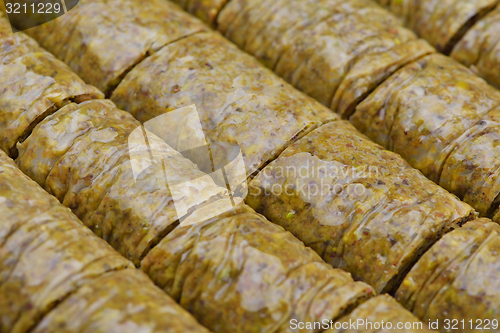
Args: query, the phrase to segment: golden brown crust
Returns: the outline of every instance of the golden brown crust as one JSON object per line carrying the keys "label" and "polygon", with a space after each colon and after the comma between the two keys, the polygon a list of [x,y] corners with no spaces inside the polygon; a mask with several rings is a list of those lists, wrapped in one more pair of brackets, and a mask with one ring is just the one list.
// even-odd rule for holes
{"label": "golden brown crust", "polygon": [[119,255],[107,244],[92,233],[66,208],[61,205],[22,173],[4,153],[0,151],[0,215],[2,219],[0,226],[0,296],[0,311],[2,315],[0,322],[0,332],[26,332],[36,324],[42,316],[49,312],[53,306],[84,284],[95,279],[106,272],[133,266],[129,261]]}
{"label": "golden brown crust", "polygon": [[455,46],[451,54],[452,57],[473,70],[477,74],[484,78],[495,87],[500,88],[500,5],[497,8],[475,24]]}
{"label": "golden brown crust", "polygon": [[[272,9],[278,9],[281,2],[276,6],[272,6],[277,3],[277,0],[259,0],[251,1],[241,0],[235,1],[231,0],[220,13],[217,21],[218,25],[218,30],[230,40],[244,50],[244,47],[248,36],[252,33],[257,33],[256,29],[252,29],[253,25],[260,22],[261,17],[269,15],[273,13]],[[272,60],[265,57],[259,57],[257,58],[268,67],[273,68],[267,61]],[[284,23],[281,21],[280,25]],[[275,27],[279,28],[279,25]]]}
{"label": "golden brown crust", "polygon": [[499,2],[498,0],[388,0],[378,0],[376,1],[385,6],[404,21],[406,25],[414,31],[421,37],[428,41],[441,52],[448,54],[454,46],[474,23],[496,6]]}
{"label": "golden brown crust", "polygon": [[322,126],[286,149],[279,158],[266,167],[250,184],[246,202],[252,207],[289,231],[321,255],[326,262],[351,272],[355,278],[371,284],[379,292],[393,290],[407,271],[423,252],[433,244],[441,235],[455,225],[463,223],[474,216],[472,208],[427,179],[419,172],[413,169],[398,155],[383,149],[359,133],[347,121],[337,121]]}
{"label": "golden brown crust", "polygon": [[470,326],[475,327],[479,324],[482,326],[486,325],[486,320],[498,319],[500,315],[500,267],[499,263],[500,243],[500,227],[496,224],[487,219],[480,219],[467,223],[461,228],[446,235],[438,242],[423,256],[406,277],[396,294],[397,299],[407,308],[424,321],[437,320],[441,323],[446,319],[465,319],[465,326],[457,325],[457,332],[471,332]]}
{"label": "golden brown crust", "polygon": [[[143,127],[129,114],[116,108],[109,100],[94,100],[77,105],[71,104],[42,121],[34,130],[32,134],[20,148],[20,155],[17,161],[18,165],[59,199],[65,206],[70,207],[81,220],[99,236],[105,239],[122,254],[137,264],[143,255],[177,224],[178,219],[191,212],[194,207],[225,191],[214,184],[213,180],[197,169],[195,165],[149,133],[147,142],[143,136]],[[184,195],[177,193],[179,199],[174,203],[168,183],[185,184],[182,190]],[[68,123],[73,130],[68,131]],[[184,209],[178,211],[179,204]]]}
{"label": "golden brown crust", "polygon": [[206,29],[204,24],[182,11],[179,7],[169,1],[155,0],[142,1],[138,0],[80,0],[79,6],[59,18],[42,25],[26,31],[42,44],[41,45],[69,65],[86,82],[94,85],[109,95],[128,71],[148,55],[155,52],[167,44],[189,35]]}
{"label": "golden brown crust", "polygon": [[208,333],[208,330],[199,325],[196,320],[153,284],[139,269],[127,269],[119,271],[108,273],[85,285],[61,303],[46,316],[36,327],[32,332],[37,333],[134,333],[140,332],[177,333]]}
{"label": "golden brown crust", "polygon": [[498,112],[495,108],[500,104],[500,93],[460,64],[445,56],[436,54],[425,57],[403,68],[382,84],[364,101],[359,105],[350,120],[363,133],[379,144],[399,154],[428,177],[470,204],[483,216],[492,216],[493,205],[498,205],[496,198],[500,192],[497,175],[498,169],[496,146],[498,128],[497,124]]}
{"label": "golden brown crust", "polygon": [[403,68],[377,88],[373,93],[358,106],[351,120],[358,129],[376,142],[393,151],[400,154],[414,167],[421,171],[432,180],[438,182],[441,171],[448,155],[454,148],[456,139],[480,120],[488,112],[500,103],[500,93],[474,75],[462,65],[443,55],[436,54],[425,57]]}
{"label": "golden brown crust", "polygon": [[[369,300],[357,308],[349,315],[341,319],[332,326],[338,325],[338,328],[326,330],[325,333],[362,333],[387,333],[396,331],[403,333],[412,333],[421,332],[428,333],[435,332],[427,328],[427,323],[421,321],[406,310],[396,301],[391,297],[387,295],[380,295]],[[355,325],[351,326],[352,322],[361,324],[359,326]],[[399,327],[397,325],[404,325]],[[407,327],[404,326],[406,323]]]}
{"label": "golden brown crust", "polygon": [[273,1],[259,0],[252,1],[244,0],[230,1],[221,13],[218,21],[219,29],[224,35],[243,49],[254,56],[265,65],[271,69],[275,68],[280,56],[290,45],[295,36],[304,28],[316,24],[330,15],[332,10],[317,10],[318,8],[330,6],[334,8],[339,6],[340,0],[315,1],[315,7],[311,2],[289,1],[277,0]]}
{"label": "golden brown crust", "polygon": [[385,52],[369,54],[359,58],[352,66],[335,93],[334,97],[331,104],[331,108],[341,115],[342,118],[347,119],[355,112],[357,105],[367,97],[370,93],[393,73],[398,69],[428,54],[436,52],[428,43],[421,39],[417,40],[413,40],[393,48]]}
{"label": "golden brown crust", "polygon": [[280,227],[271,223],[247,207],[245,212],[176,229],[159,243],[141,262],[141,267],[156,283],[196,317],[205,326],[216,332],[291,332],[289,320],[312,321],[337,318],[374,294],[370,286],[360,282],[354,282],[349,274],[340,270],[333,269],[322,261],[320,257]]}
{"label": "golden brown crust", "polygon": [[103,94],[95,88],[86,84],[76,75],[71,71],[69,67],[38,46],[36,42],[21,32],[14,34],[6,18],[0,16],[0,89],[1,93],[0,98],[0,133],[0,147],[14,158],[17,153],[15,146],[17,142],[24,140],[34,126],[43,118],[71,101],[82,101],[95,98],[103,98]]}
{"label": "golden brown crust", "polygon": [[496,109],[491,111],[482,118],[476,124],[463,134],[456,141],[456,147],[447,159],[444,165],[440,180],[440,185],[448,189],[470,204],[483,216],[492,216],[493,212],[497,209],[500,203],[498,199],[500,191],[500,109]]}
{"label": "golden brown crust", "polygon": [[[112,100],[121,108],[130,112],[141,122],[154,121],[155,118],[183,107],[194,105],[200,120],[202,128],[208,141],[221,144],[236,145],[241,149],[248,175],[252,174],[278,155],[289,144],[324,122],[337,119],[336,115],[328,109],[299,92],[284,82],[250,56],[242,52],[218,34],[213,32],[196,34],[169,45],[134,68],[112,94]],[[179,151],[185,151],[191,144],[172,146]],[[173,128],[178,124],[170,124]],[[208,169],[200,166],[202,170]]]}
{"label": "golden brown crust", "polygon": [[397,18],[370,1],[360,0],[345,2],[334,0],[309,1],[287,0],[263,1],[235,0],[228,3],[219,16],[219,28],[229,39],[254,56],[294,86],[347,118],[357,103],[386,78],[400,67],[435,50],[424,41],[418,41],[415,34],[402,26]]}

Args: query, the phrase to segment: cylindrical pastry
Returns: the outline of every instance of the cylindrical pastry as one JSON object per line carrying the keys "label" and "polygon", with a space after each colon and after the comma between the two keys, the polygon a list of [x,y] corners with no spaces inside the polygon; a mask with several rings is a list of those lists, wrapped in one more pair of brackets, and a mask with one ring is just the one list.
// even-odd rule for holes
{"label": "cylindrical pastry", "polygon": [[[414,167],[420,170],[428,177],[473,205],[483,216],[488,212],[473,199],[481,197],[481,184],[475,181],[486,181],[490,173],[495,170],[494,165],[483,165],[484,160],[464,160],[462,164],[469,174],[475,174],[474,178],[464,177],[468,180],[460,185],[463,189],[457,190],[457,185],[451,183],[450,178],[461,177],[461,174],[451,175],[449,169],[461,166],[448,164],[447,159],[452,157],[460,159],[456,152],[471,148],[466,136],[477,130],[476,125],[482,124],[482,119],[500,103],[500,93],[472,73],[468,69],[446,56],[436,54],[425,57],[405,67],[392,76],[381,85],[366,99],[359,105],[350,120],[363,133],[376,142],[393,151],[400,154]],[[471,157],[477,152],[469,151]],[[500,188],[492,189],[498,193]],[[441,182],[442,173],[445,179]]]}
{"label": "cylindrical pastry", "polygon": [[27,332],[57,303],[82,285],[108,271],[133,266],[128,261],[117,253],[106,243],[91,233],[72,213],[44,191],[18,169],[10,158],[0,151],[0,314],[0,332]]}
{"label": "cylindrical pastry", "polygon": [[446,332],[446,320],[448,320],[448,328],[453,327],[455,332],[479,332],[483,330],[494,332],[499,332],[500,301],[500,226],[486,219],[481,219],[464,224],[462,228],[456,230],[446,235],[439,241],[426,253],[422,257],[406,277],[396,294],[397,299],[409,310],[426,322],[439,322],[441,332]]}
{"label": "cylindrical pastry", "polygon": [[[290,143],[304,135],[322,123],[337,119],[335,114],[317,102],[297,91],[280,79],[250,56],[242,52],[215,32],[210,32],[193,35],[168,45],[136,66],[115,90],[111,98],[120,108],[128,111],[146,126],[155,125],[160,116],[192,105],[196,110],[196,115],[208,144],[236,145],[241,151],[248,176],[256,173],[266,164],[277,157]],[[182,152],[195,145],[194,129],[185,133],[172,148]],[[172,121],[162,125],[160,136],[176,131],[180,123]],[[203,166],[204,160],[197,163],[204,172],[209,168]],[[217,155],[213,159],[221,159]]]}
{"label": "cylindrical pastry", "polygon": [[80,0],[79,5],[68,13],[50,22],[25,31],[36,39],[46,49],[65,62],[86,82],[95,86],[109,95],[127,72],[148,55],[155,52],[165,45],[189,35],[206,29],[205,25],[193,17],[185,13],[177,6],[169,1],[159,0]]}
{"label": "cylindrical pastry", "polygon": [[469,67],[477,74],[484,78],[492,85],[500,89],[500,5],[498,7],[482,19],[477,22],[454,47],[450,56]]}
{"label": "cylindrical pastry", "polygon": [[116,108],[110,100],[93,100],[78,105],[70,104],[39,123],[25,142],[19,146],[20,153],[17,162],[21,169],[59,199],[65,206],[70,207],[81,220],[98,235],[106,240],[123,255],[137,264],[144,254],[166,234],[176,226],[179,219],[189,215],[196,206],[225,194],[226,189],[216,185],[211,178],[197,169],[195,165],[150,133],[146,140],[143,127],[129,114]]}
{"label": "cylindrical pastry", "polygon": [[7,152],[10,156],[15,157],[17,153],[15,147],[17,142],[22,141],[28,136],[32,128],[43,118],[71,101],[81,102],[86,100],[105,97],[97,89],[84,83],[78,76],[73,73],[69,67],[38,46],[36,42],[23,33],[13,33],[10,24],[0,11],[0,142],[0,148]]}
{"label": "cylindrical pastry", "polygon": [[[216,332],[298,332],[290,327],[290,320],[310,321],[333,320],[346,313],[373,294],[373,289],[365,283],[353,281],[349,273],[329,267],[319,256],[282,228],[270,222],[247,207],[242,212],[192,225],[177,228],[160,242],[141,262],[141,268],[163,289],[196,317],[203,325]],[[303,332],[320,332],[320,329],[300,331]]]}
{"label": "cylindrical pastry", "polygon": [[352,273],[355,278],[371,284],[379,292],[391,292],[396,288],[406,273],[418,259],[445,231],[474,217],[473,209],[427,179],[419,172],[411,167],[399,156],[368,140],[346,121],[337,121],[322,126],[286,149],[279,158],[268,165],[250,184],[246,202],[257,211],[283,227],[316,251],[325,261],[336,267],[342,268]]}
{"label": "cylindrical pastry", "polygon": [[473,25],[474,23],[486,14],[500,2],[499,0],[375,0],[380,4],[385,6],[398,17],[404,21],[405,25],[414,31],[421,37],[425,39],[429,42],[441,52],[449,54],[455,45]]}
{"label": "cylindrical pastry", "polygon": [[[440,184],[462,198],[473,206],[479,212],[484,216],[490,216],[494,217],[500,205],[500,108],[491,111],[460,137],[456,141],[456,148],[448,157],[442,171],[440,179]],[[495,217],[494,220],[500,222],[499,217]]]}
{"label": "cylindrical pastry", "polygon": [[422,322],[405,309],[396,301],[388,295],[382,295],[371,299],[355,309],[352,313],[336,322],[331,324],[331,328],[324,331],[326,333],[387,333],[391,332],[410,333],[428,333],[435,332],[427,328],[427,322]]}
{"label": "cylindrical pastry", "polygon": [[199,325],[185,310],[158,288],[138,269],[127,269],[108,273],[88,283],[71,295],[50,312],[31,332],[36,333],[172,333],[208,333],[208,330]]}
{"label": "cylindrical pastry", "polygon": [[[35,331],[48,333],[81,332],[79,325],[85,325],[89,332],[136,332],[143,325],[144,332],[208,332],[170,298],[154,287],[153,283],[133,267],[132,263],[120,255],[101,239],[97,237],[74,216],[69,209],[63,206],[20,171],[6,155],[0,151],[0,331],[16,333],[33,332],[33,328],[38,325]],[[84,308],[87,297],[94,297],[92,306]],[[54,317],[64,321],[54,323]],[[75,317],[70,318],[69,312]]]}
{"label": "cylindrical pastry", "polygon": [[343,1],[335,0],[308,1],[302,0],[233,0],[226,5],[220,14],[218,20],[220,31],[244,50],[255,56],[291,84],[346,117],[352,112],[355,105],[380,83],[400,67],[424,55],[435,51],[425,41],[417,39],[415,34],[402,26],[398,19],[372,2],[364,0]]}

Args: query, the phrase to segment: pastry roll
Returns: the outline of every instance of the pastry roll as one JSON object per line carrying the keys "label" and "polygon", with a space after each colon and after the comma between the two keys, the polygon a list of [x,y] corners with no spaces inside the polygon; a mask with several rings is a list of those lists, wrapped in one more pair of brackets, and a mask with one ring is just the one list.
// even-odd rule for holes
{"label": "pastry roll", "polygon": [[[462,65],[443,55],[435,54],[423,58],[403,68],[377,88],[371,95],[358,106],[351,120],[356,127],[374,141],[399,154],[428,177],[473,205],[483,215],[487,213],[488,208],[484,208],[485,204],[489,207],[494,199],[494,193],[488,194],[490,203],[477,203],[482,200],[481,185],[494,170],[496,164],[484,165],[484,159],[462,161],[461,165],[453,165],[454,161],[461,158],[456,152],[472,148],[472,143],[465,142],[470,135],[481,136],[477,131],[489,124],[494,128],[492,121],[487,119],[489,115],[500,103],[500,93],[472,73]],[[474,174],[473,178],[461,178],[461,185],[454,184],[451,178],[463,176],[451,170],[458,167],[466,168],[469,175]],[[473,157],[476,151],[467,151],[468,156]],[[482,137],[488,140],[494,133]]]}
{"label": "pastry roll", "polygon": [[[20,147],[19,165],[35,178],[45,179],[44,186],[82,218],[84,223],[118,250],[137,264],[142,259],[141,266],[156,284],[173,296],[200,321],[211,329],[231,332],[260,327],[256,322],[261,322],[270,332],[282,326],[285,331],[289,324],[284,322],[288,318],[336,318],[374,294],[373,289],[366,284],[354,282],[348,273],[333,269],[290,234],[244,206],[236,206],[233,212],[226,209],[234,202],[228,202],[228,189],[217,186],[211,178],[143,127],[130,114],[117,110],[109,100],[94,100],[77,105],[70,104],[39,123],[30,136]],[[193,261],[186,261],[186,270],[191,271],[198,257],[195,249],[205,250],[206,244],[218,256],[232,254],[233,250],[213,238],[212,229],[208,228],[207,241],[197,239],[208,223],[215,228],[222,228],[218,237],[232,239],[236,247],[234,251],[249,251],[226,263],[218,261],[220,257],[198,261],[202,270],[196,271],[224,269],[219,286],[207,287],[213,277],[208,273],[206,282],[182,282],[188,289],[182,289],[182,301],[179,295],[165,288],[164,282],[175,267],[165,253],[172,253],[173,260],[179,260],[191,249]],[[242,273],[242,281],[231,292],[235,295],[220,298],[228,281],[228,269],[245,261],[250,265]],[[206,287],[207,299],[211,300],[213,307],[207,307],[204,297],[198,298],[197,291],[190,292],[191,286]],[[253,285],[251,279],[261,275],[270,277],[268,281]],[[234,311],[240,299],[236,290],[243,291],[248,299]],[[220,314],[211,310],[228,308],[228,318],[221,320]],[[57,323],[70,314],[63,313],[52,319]],[[180,244],[174,241],[187,230],[191,232],[183,237]],[[179,268],[176,282],[185,279]],[[265,297],[253,296],[255,291],[262,291]],[[289,274],[286,284],[280,280]],[[260,251],[264,253],[261,259],[257,255]],[[266,230],[271,234],[270,238],[265,236]]]}
{"label": "pastry roll", "polygon": [[469,67],[478,75],[482,77],[495,87],[500,89],[500,5],[498,7],[482,19],[477,22],[454,47],[450,56]]}
{"label": "pastry roll", "polygon": [[[243,205],[231,215],[177,228],[160,242],[141,262],[141,267],[157,284],[197,318],[204,325],[215,332],[294,332],[290,325],[290,320],[309,321],[333,320],[348,312],[373,294],[373,289],[365,283],[353,281],[349,273],[330,267],[314,252],[282,228],[270,222]],[[320,332],[320,330],[309,330],[304,332]]]}
{"label": "pastry roll", "polygon": [[256,57],[288,82],[345,117],[350,115],[359,101],[400,67],[434,51],[425,41],[417,39],[415,34],[402,26],[397,18],[370,1],[360,0],[349,1],[327,0],[315,1],[291,0],[259,0],[255,1],[243,0],[233,0],[226,5],[219,16],[219,30],[227,37],[243,49]]}
{"label": "pastry roll", "polygon": [[395,290],[406,273],[418,259],[444,233],[476,216],[472,208],[430,181],[419,172],[408,165],[399,155],[385,150],[362,135],[346,121],[337,121],[322,126],[286,149],[279,158],[268,165],[249,185],[249,194],[245,201],[258,212],[283,227],[316,251],[328,264],[351,272],[355,279],[367,282],[379,292],[390,292]]}
{"label": "pastry roll", "polygon": [[375,0],[380,4],[384,5],[398,17],[402,19],[407,26],[429,42],[441,52],[448,55],[455,45],[474,24],[478,20],[486,14],[498,4],[499,0],[390,0]]}
{"label": "pastry roll", "polygon": [[0,151],[0,216],[2,216],[0,226],[0,314],[0,332],[27,332],[60,301],[87,283],[110,271],[133,267],[131,263],[114,251],[111,247],[88,230],[71,212],[22,173],[4,153]]}
{"label": "pastry roll", "polygon": [[[440,180],[440,184],[451,191],[476,208],[479,213],[484,216],[494,216],[499,208],[500,181],[499,177],[500,173],[500,111],[498,108],[491,111],[487,114],[471,128],[456,140],[457,144],[457,148],[449,155],[443,168]],[[495,221],[500,222],[497,217]]]}
{"label": "pastry roll", "polygon": [[137,269],[127,269],[105,274],[85,285],[58,305],[34,328],[33,333],[147,333],[208,333],[207,329],[198,324],[194,318],[151,282],[144,273]]}
{"label": "pastry roll", "polygon": [[155,52],[167,44],[197,32],[207,29],[204,24],[184,12],[174,4],[168,1],[160,0],[150,0],[146,1],[134,0],[80,0],[78,6],[61,17],[40,26],[25,31],[34,38],[45,48],[67,64],[86,82],[95,86],[105,93],[109,95],[126,73],[147,56]]}
{"label": "pastry roll", "polygon": [[438,320],[442,328],[446,320],[457,320],[461,323],[454,328],[459,332],[474,332],[483,329],[498,331],[498,319],[500,315],[500,304],[499,300],[500,286],[500,263],[499,259],[500,247],[500,226],[487,219],[479,219],[467,223],[462,227],[446,235],[431,248],[419,261],[408,274],[396,293],[396,298],[409,310],[426,322]]}
{"label": "pastry roll", "polygon": [[45,117],[72,101],[81,102],[90,99],[103,98],[103,94],[95,88],[84,83],[78,76],[73,73],[69,67],[44,50],[32,39],[21,32],[13,34],[9,21],[0,13],[0,92],[0,111],[0,148],[13,157],[17,156],[16,143],[24,140],[36,124]]}
{"label": "pastry roll", "polygon": [[141,272],[83,225],[71,212],[21,172],[4,153],[0,151],[0,215],[2,219],[0,225],[0,332],[44,332],[48,333],[75,332],[161,332],[209,332],[184,310],[160,290]]}
{"label": "pastry roll", "polygon": [[[255,174],[266,164],[278,156],[286,146],[323,123],[337,119],[335,114],[317,102],[297,91],[277,77],[250,56],[245,54],[215,32],[196,34],[169,45],[147,59],[133,69],[116,89],[111,98],[119,108],[128,111],[148,128],[161,137],[177,131],[179,127],[184,128],[185,133],[180,133],[178,139],[173,144],[166,140],[177,151],[183,152],[197,146],[196,126],[201,126],[200,130],[206,139],[206,144],[222,147],[232,146],[240,150],[249,176]],[[192,106],[195,111],[191,118],[176,121],[160,122],[163,117],[168,117],[170,113]],[[202,170],[209,173],[213,171],[210,159],[196,161]],[[222,155],[225,149],[214,149],[214,165],[221,165]],[[190,123],[194,118],[196,123]],[[161,122],[161,129],[157,124]]]}

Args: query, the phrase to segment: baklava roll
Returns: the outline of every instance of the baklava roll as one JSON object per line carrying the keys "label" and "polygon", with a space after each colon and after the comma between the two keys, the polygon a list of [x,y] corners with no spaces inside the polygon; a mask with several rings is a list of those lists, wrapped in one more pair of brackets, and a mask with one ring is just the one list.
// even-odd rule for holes
{"label": "baklava roll", "polygon": [[97,89],[84,83],[67,65],[57,59],[51,54],[42,49],[33,39],[21,32],[13,33],[9,22],[0,11],[0,142],[0,148],[13,157],[17,156],[16,143],[24,140],[36,124],[45,117],[67,104],[73,101],[77,102],[104,97]]}
{"label": "baklava roll", "polygon": [[155,52],[167,44],[192,34],[207,29],[203,23],[184,12],[176,5],[168,1],[160,0],[80,0],[78,5],[66,14],[45,24],[26,30],[26,32],[38,41],[45,48],[67,64],[87,83],[96,86],[108,96],[128,71],[150,54]]}
{"label": "baklava roll", "polygon": [[[233,146],[241,151],[247,174],[253,175],[269,162],[277,157],[288,145],[323,123],[337,119],[337,115],[317,102],[297,91],[260,64],[255,59],[239,50],[232,44],[215,32],[208,32],[190,36],[167,46],[141,63],[132,70],[117,88],[111,98],[120,108],[129,112],[160,137],[178,132],[180,126],[185,132],[179,133],[174,144],[164,138],[177,151],[183,152],[197,146],[198,138],[194,134],[198,125],[208,144],[222,147]],[[162,121],[162,117],[169,117],[180,109],[191,106],[195,109],[194,115],[187,119],[182,118],[176,121]],[[201,170],[211,173],[210,159],[196,161]],[[225,149],[213,149],[215,165],[221,165],[222,155]]]}
{"label": "baklava roll", "polygon": [[138,269],[126,269],[105,274],[89,282],[72,294],[52,310],[31,332],[36,333],[164,333],[209,333],[209,331],[196,322],[193,317],[172,299],[152,283],[148,277]]}
{"label": "baklava roll", "polygon": [[407,272],[423,253],[447,231],[475,217],[475,213],[471,207],[427,179],[419,172],[408,165],[399,155],[385,150],[362,135],[347,121],[337,121],[322,126],[286,149],[279,158],[268,165],[249,185],[249,194],[245,201],[258,212],[283,227],[316,251],[328,264],[351,272],[355,279],[367,282],[379,292],[393,292]]}
{"label": "baklava roll", "polygon": [[144,332],[208,332],[191,316],[158,288],[128,261],[82,224],[69,209],[63,206],[52,196],[47,193],[18,169],[10,158],[0,151],[0,331],[8,333],[41,332],[51,333],[72,332],[82,332],[82,326],[89,332],[125,332],[136,333],[140,328]]}
{"label": "baklava roll", "polygon": [[243,49],[256,57],[280,76],[300,90],[339,113],[344,117],[348,117],[359,101],[400,67],[401,67],[435,50],[423,40],[418,40],[415,34],[402,26],[401,22],[394,16],[371,1],[363,0],[342,1],[334,0],[307,1],[303,0],[232,0],[224,8],[218,18],[218,28],[224,35]]}
{"label": "baklava roll", "polygon": [[451,56],[463,64],[471,68],[471,70],[488,81],[492,85],[500,89],[500,5],[498,7],[482,19],[477,22],[454,47]]}
{"label": "baklava roll", "polygon": [[499,0],[375,0],[380,4],[385,6],[393,13],[404,21],[405,25],[414,31],[421,37],[425,39],[442,53],[449,54],[455,45],[474,24],[478,20],[484,16],[498,4]]}
{"label": "baklava roll", "polygon": [[426,253],[422,257],[409,273],[396,293],[396,298],[408,309],[425,322],[439,322],[441,331],[445,331],[446,322],[458,332],[475,332],[483,330],[499,332],[498,319],[500,315],[500,226],[487,219],[479,219],[467,223],[462,227],[446,235],[439,241]]}
{"label": "baklava roll", "polygon": [[[158,244],[141,262],[141,267],[157,284],[197,318],[201,323],[215,332],[298,332],[291,328],[290,322],[294,319],[300,321],[310,321],[333,320],[345,314],[374,294],[373,289],[365,283],[353,281],[349,273],[330,267],[314,252],[282,228],[272,223],[244,205],[232,214],[222,218],[213,218],[200,223],[178,227]],[[322,332],[317,329],[300,332]]]}
{"label": "baklava roll", "polygon": [[[479,156],[477,160],[462,160],[461,164],[473,177],[461,183],[461,190],[449,180],[454,177],[461,177],[461,174],[453,174],[452,169],[461,165],[450,165],[446,159],[461,159],[457,152],[477,146],[467,141],[467,136],[492,122],[486,119],[500,103],[500,93],[461,64],[446,56],[435,54],[423,58],[403,68],[383,83],[365,100],[357,108],[350,120],[360,131],[379,144],[399,154],[413,166],[421,171],[432,180],[471,204],[483,215],[487,215],[487,210],[496,196],[489,195],[490,202],[485,204],[477,204],[477,200],[481,195],[481,185],[495,169],[496,162],[492,160],[490,165],[483,164],[484,157]],[[468,156],[472,158],[477,151],[467,151]],[[498,186],[493,192],[500,192]],[[496,131],[493,126],[490,130]]]}

